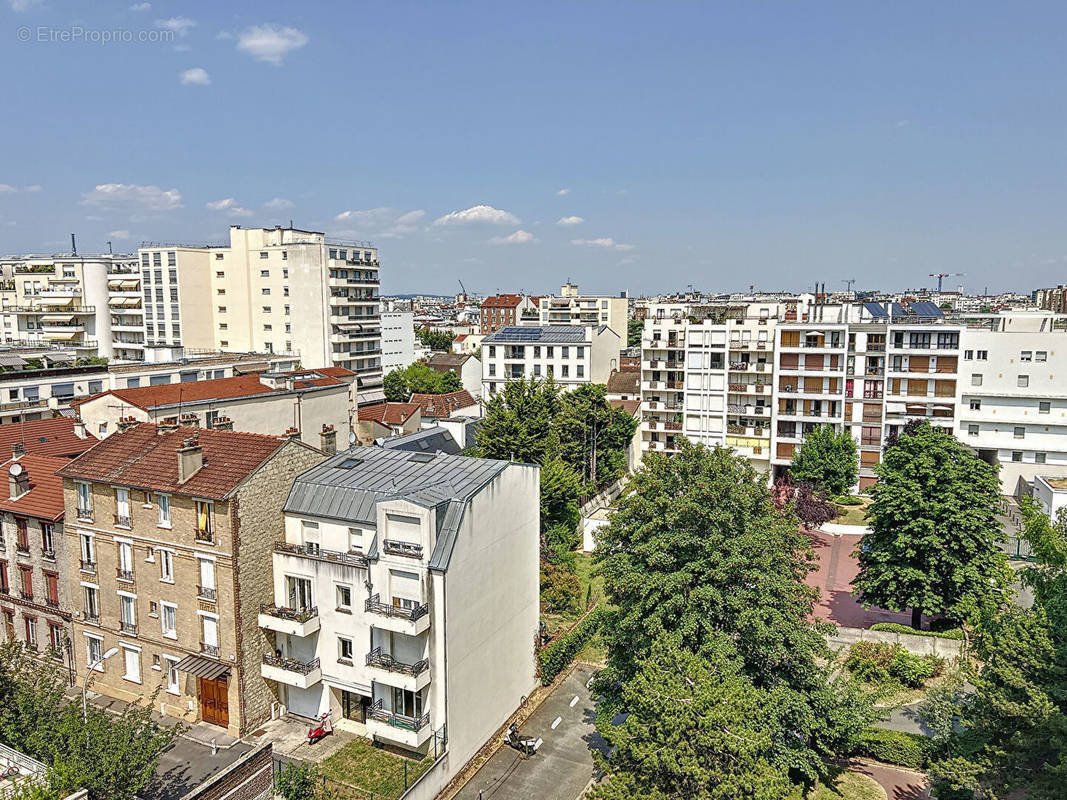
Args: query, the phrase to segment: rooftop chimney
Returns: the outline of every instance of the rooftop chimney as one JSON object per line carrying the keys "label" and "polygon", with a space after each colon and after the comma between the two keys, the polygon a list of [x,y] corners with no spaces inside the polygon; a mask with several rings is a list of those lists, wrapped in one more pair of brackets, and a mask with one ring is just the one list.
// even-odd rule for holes
{"label": "rooftop chimney", "polygon": [[[117,426],[119,433],[124,432],[134,427],[139,424],[135,418],[131,416],[120,417],[118,421]],[[160,431],[162,433],[162,427]]]}
{"label": "rooftop chimney", "polygon": [[287,428],[284,434],[285,438],[291,440],[300,440],[300,432],[298,428],[290,426],[291,427]]}
{"label": "rooftop chimney", "polygon": [[87,439],[87,431],[86,424],[80,419],[75,419],[73,427],[73,431],[76,436],[81,439]]}
{"label": "rooftop chimney", "polygon": [[179,420],[179,425],[185,427],[197,427],[198,423],[198,419],[197,414],[189,413],[187,414],[182,414]]}
{"label": "rooftop chimney", "polygon": [[329,425],[323,424],[320,434],[320,448],[324,454],[328,456],[336,454],[337,450],[337,433],[333,425]]}
{"label": "rooftop chimney", "polygon": [[14,500],[27,493],[30,489],[28,473],[23,465],[19,464],[14,464],[9,467],[9,481],[10,499]]}
{"label": "rooftop chimney", "polygon": [[220,430],[233,431],[233,420],[227,416],[220,416],[215,418],[214,424],[213,426],[215,430]]}
{"label": "rooftop chimney", "polygon": [[12,444],[12,455],[13,459],[17,460],[26,454],[25,444],[21,442],[16,442]]}
{"label": "rooftop chimney", "polygon": [[177,417],[172,416],[163,419],[157,426],[157,435],[163,435],[175,431],[179,428]]}
{"label": "rooftop chimney", "polygon": [[182,445],[177,451],[178,459],[178,479],[180,484],[184,484],[204,467],[203,452],[197,434],[192,435],[183,440]]}

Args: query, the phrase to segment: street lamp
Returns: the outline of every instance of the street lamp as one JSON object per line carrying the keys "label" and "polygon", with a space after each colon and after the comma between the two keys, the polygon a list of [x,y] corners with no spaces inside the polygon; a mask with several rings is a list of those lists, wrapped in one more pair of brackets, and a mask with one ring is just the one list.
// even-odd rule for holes
{"label": "street lamp", "polygon": [[83,724],[87,724],[87,691],[90,678],[96,668],[102,665],[104,661],[112,657],[118,653],[118,647],[113,647],[105,652],[96,660],[87,665],[86,675],[83,682],[82,693],[83,719]]}

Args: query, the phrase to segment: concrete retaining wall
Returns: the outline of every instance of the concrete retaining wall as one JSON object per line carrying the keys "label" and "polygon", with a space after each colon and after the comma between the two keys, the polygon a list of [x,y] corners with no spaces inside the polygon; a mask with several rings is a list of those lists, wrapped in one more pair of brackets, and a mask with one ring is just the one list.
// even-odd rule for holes
{"label": "concrete retaining wall", "polygon": [[272,794],[272,747],[270,743],[264,743],[240,757],[237,761],[222,770],[182,797],[181,800],[268,800]]}
{"label": "concrete retaining wall", "polygon": [[867,641],[903,645],[909,652],[919,655],[933,655],[946,659],[954,659],[959,657],[962,650],[963,640],[948,639],[939,637],[905,634],[887,631],[875,631],[857,628],[838,627],[835,635],[826,638],[830,648],[848,647],[860,641]]}

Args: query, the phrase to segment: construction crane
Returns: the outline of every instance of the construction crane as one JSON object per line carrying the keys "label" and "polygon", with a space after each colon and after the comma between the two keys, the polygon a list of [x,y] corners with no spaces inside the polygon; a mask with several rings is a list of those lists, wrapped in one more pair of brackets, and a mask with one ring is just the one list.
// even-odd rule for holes
{"label": "construction crane", "polygon": [[852,293],[852,287],[855,283],[857,279],[844,279],[840,282],[846,283],[846,293]]}
{"label": "construction crane", "polygon": [[930,273],[929,276],[932,277],[936,277],[938,280],[938,284],[937,289],[939,293],[942,291],[942,282],[944,277],[950,277],[965,276],[965,273]]}
{"label": "construction crane", "polygon": [[457,278],[458,282],[461,287],[462,293],[465,295],[469,294],[468,293],[463,284],[461,280]]}

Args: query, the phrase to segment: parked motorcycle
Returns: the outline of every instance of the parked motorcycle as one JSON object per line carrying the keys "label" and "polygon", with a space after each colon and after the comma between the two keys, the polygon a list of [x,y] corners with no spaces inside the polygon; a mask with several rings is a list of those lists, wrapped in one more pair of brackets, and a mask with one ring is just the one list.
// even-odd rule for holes
{"label": "parked motorcycle", "polygon": [[332,726],[330,718],[330,712],[328,711],[320,715],[318,725],[310,728],[308,732],[307,739],[308,745],[313,744],[328,735],[332,733]]}
{"label": "parked motorcycle", "polygon": [[517,723],[512,723],[507,730],[506,740],[508,744],[519,752],[524,757],[528,757],[534,755],[539,747],[543,744],[543,740],[539,738],[522,736],[518,733]]}

